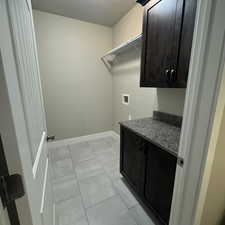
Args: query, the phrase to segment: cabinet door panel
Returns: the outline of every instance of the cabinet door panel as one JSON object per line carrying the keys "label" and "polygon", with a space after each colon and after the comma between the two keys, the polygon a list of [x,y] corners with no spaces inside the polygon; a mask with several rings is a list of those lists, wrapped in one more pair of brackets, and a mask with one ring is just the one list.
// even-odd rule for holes
{"label": "cabinet door panel", "polygon": [[192,42],[194,29],[196,10],[197,4],[197,0],[185,0],[185,5],[182,28],[181,40],[179,54],[178,62],[177,75],[177,86],[182,87],[186,87],[188,76],[190,60],[192,47]]}
{"label": "cabinet door panel", "polygon": [[176,72],[177,60],[178,60],[179,42],[181,30],[182,14],[183,4],[183,0],[153,0],[149,5],[145,12],[143,28],[143,43],[142,56],[141,79],[141,87],[168,87],[172,85],[170,72],[166,73],[167,70],[171,71],[173,68]]}
{"label": "cabinet door panel", "polygon": [[147,155],[146,176],[146,181],[144,191],[144,196],[146,200],[149,205],[162,220],[168,224],[169,222],[170,212],[172,200],[174,184],[176,169],[176,157],[157,147],[148,143]]}
{"label": "cabinet door panel", "polygon": [[144,144],[144,140],[129,130],[124,128],[121,128],[121,167],[120,165],[121,172],[127,180],[134,190],[140,193],[143,193],[144,171],[145,167],[145,165]]}

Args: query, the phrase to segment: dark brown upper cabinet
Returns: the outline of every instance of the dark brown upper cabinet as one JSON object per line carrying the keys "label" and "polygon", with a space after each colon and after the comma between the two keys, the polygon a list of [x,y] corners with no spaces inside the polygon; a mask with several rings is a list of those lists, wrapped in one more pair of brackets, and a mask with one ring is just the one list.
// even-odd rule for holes
{"label": "dark brown upper cabinet", "polygon": [[141,74],[140,87],[153,87],[166,88],[170,87],[179,88],[185,88],[187,81],[191,51],[195,17],[196,5],[197,0],[151,0],[148,4],[145,10],[143,24],[143,43],[141,65]]}

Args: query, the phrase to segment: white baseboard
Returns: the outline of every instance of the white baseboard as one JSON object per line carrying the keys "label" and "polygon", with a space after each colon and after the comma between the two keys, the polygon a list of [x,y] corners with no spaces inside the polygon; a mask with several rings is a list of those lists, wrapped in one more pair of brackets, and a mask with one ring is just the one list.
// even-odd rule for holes
{"label": "white baseboard", "polygon": [[82,136],[73,138],[65,139],[52,142],[49,142],[48,145],[49,148],[54,148],[64,146],[71,144],[74,144],[79,142],[92,140],[105,137],[109,137],[110,136],[118,139],[120,138],[119,134],[118,134],[114,131],[107,131],[105,132],[97,133],[89,135]]}
{"label": "white baseboard", "polygon": [[120,139],[120,135],[114,131],[111,131],[111,135],[115,138]]}

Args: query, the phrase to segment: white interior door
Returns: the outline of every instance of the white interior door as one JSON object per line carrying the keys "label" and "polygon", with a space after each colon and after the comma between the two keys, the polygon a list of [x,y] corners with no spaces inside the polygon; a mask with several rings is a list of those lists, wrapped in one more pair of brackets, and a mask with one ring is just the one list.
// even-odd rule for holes
{"label": "white interior door", "polygon": [[21,164],[26,193],[28,201],[29,209],[27,209],[31,215],[33,225],[53,225],[53,205],[49,169],[48,152],[46,140],[46,125],[41,87],[38,61],[31,4],[30,0],[0,0],[0,29],[1,27],[0,43],[2,60],[5,73],[5,80],[7,88],[14,127],[16,136],[16,140],[19,154],[19,160]]}

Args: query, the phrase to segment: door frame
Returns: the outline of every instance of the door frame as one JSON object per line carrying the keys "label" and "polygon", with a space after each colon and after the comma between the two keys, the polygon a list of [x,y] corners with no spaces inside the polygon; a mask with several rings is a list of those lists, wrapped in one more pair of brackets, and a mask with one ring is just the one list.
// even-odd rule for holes
{"label": "door frame", "polygon": [[[4,7],[2,11],[6,19],[0,20],[0,30],[2,31],[0,37],[0,51],[2,56],[2,60],[4,71],[4,78],[7,89],[8,98],[10,106],[12,120],[13,122],[15,134],[15,141],[17,149],[14,150],[18,152],[18,160],[20,163],[23,174],[26,197],[25,199],[27,208],[20,209],[18,208],[19,217],[22,216],[24,221],[28,224],[43,224],[42,217],[38,214],[40,211],[39,205],[31,204],[37,202],[37,195],[34,194],[34,192],[37,188],[33,182],[34,177],[33,168],[30,155],[26,153],[30,152],[30,146],[29,135],[28,130],[26,124],[26,119],[23,102],[23,97],[19,80],[19,73],[18,64],[16,56],[16,51],[14,43],[14,37],[12,33],[12,30],[9,12],[9,6],[7,0],[1,0],[2,6]],[[26,0],[29,6],[29,9],[31,9],[31,5],[30,1]]]}
{"label": "door frame", "polygon": [[[198,0],[195,31],[194,33],[193,46],[186,97],[184,113],[184,119],[180,142],[179,157],[183,157],[185,160],[183,168],[177,166],[177,171],[171,216],[170,225],[191,225],[194,223],[195,213],[200,191],[200,187],[202,180],[208,152],[209,139],[212,129],[212,122],[214,117],[220,81],[222,76],[221,69],[222,64],[218,64],[215,60],[211,65],[216,72],[215,76],[210,76],[210,71],[205,71],[206,62],[209,55],[208,42],[213,40],[209,40],[209,36],[212,26],[213,16],[213,12],[215,1],[211,0]],[[24,171],[26,178],[26,183],[33,179],[32,173],[26,173],[26,167],[32,168],[25,153],[29,151],[28,136],[25,124],[25,120],[22,101],[22,97],[20,90],[19,83],[17,79],[17,67],[15,62],[13,46],[11,42],[10,30],[3,32],[4,45],[0,46],[6,57],[3,61],[7,75],[5,78],[8,87],[15,90],[14,93],[10,93],[9,97],[11,104],[15,127],[17,134],[22,133],[17,138],[18,149],[20,150],[21,161],[23,161]],[[32,190],[27,189],[27,194],[30,201],[34,200]],[[214,40],[216,49],[218,49],[218,40]],[[39,218],[33,218],[34,222],[40,223]],[[222,43],[219,49],[225,49]],[[28,151],[21,151],[26,148]],[[225,56],[221,55],[221,59]]]}
{"label": "door frame", "polygon": [[177,166],[177,170],[175,183],[173,200],[171,212],[170,225],[193,225],[195,221],[197,206],[200,194],[200,190],[203,179],[204,171],[208,154],[209,143],[211,135],[213,122],[215,114],[217,101],[222,78],[225,59],[225,40],[224,33],[220,32],[220,27],[217,27],[213,24],[218,15],[219,9],[216,4],[224,0],[198,0],[194,34],[188,84],[187,88],[183,119],[183,125],[181,135],[179,151],[179,157],[184,158],[184,167]]}
{"label": "door frame", "polygon": [[[9,205],[5,205],[6,209],[7,209],[9,221],[11,225],[20,225],[20,221],[19,218],[15,201],[12,201]],[[2,171],[1,175],[6,176],[10,176],[9,171],[5,155],[5,153],[1,136],[1,132],[0,135],[0,168]],[[2,205],[3,201],[2,196],[1,198],[0,196],[1,203]]]}

